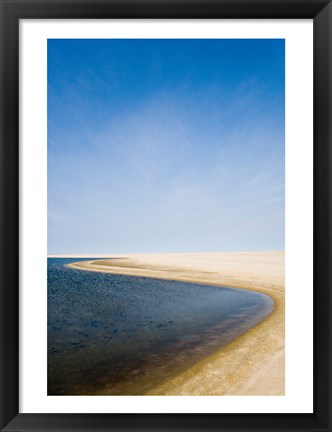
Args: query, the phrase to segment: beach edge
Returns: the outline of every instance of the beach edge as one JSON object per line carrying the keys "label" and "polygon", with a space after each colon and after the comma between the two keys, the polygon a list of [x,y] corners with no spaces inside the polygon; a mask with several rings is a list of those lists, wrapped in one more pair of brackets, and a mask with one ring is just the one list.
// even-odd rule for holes
{"label": "beach edge", "polygon": [[[270,296],[274,301],[274,308],[272,312],[255,326],[223,347],[198,362],[185,371],[170,377],[161,384],[149,390],[148,395],[285,395],[285,347],[284,340],[285,302],[284,289],[281,283],[269,282],[263,278],[250,279],[240,278],[226,270],[215,272],[202,272],[186,267],[181,269],[181,254],[176,254],[177,267],[170,267],[168,260],[162,260],[170,254],[160,254],[156,269],[155,254],[141,255],[125,255],[121,257],[100,257],[109,261],[108,266],[95,264],[101,260],[96,259],[67,264],[68,267],[78,270],[107,273],[200,283],[242,289],[259,292]],[[251,253],[240,253],[239,262],[249,256]],[[149,256],[151,263],[149,267]]]}

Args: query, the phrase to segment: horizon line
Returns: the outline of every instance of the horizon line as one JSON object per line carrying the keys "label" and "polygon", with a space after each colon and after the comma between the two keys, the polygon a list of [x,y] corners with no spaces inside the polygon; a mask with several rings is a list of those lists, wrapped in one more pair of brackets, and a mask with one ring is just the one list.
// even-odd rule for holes
{"label": "horizon line", "polygon": [[236,250],[212,251],[190,252],[191,251],[183,252],[137,252],[119,253],[113,252],[115,253],[90,253],[92,254],[84,253],[76,253],[78,254],[73,253],[53,254],[47,254],[47,258],[62,258],[71,257],[76,258],[85,257],[89,258],[89,257],[93,258],[98,257],[114,257],[114,255],[118,255],[122,256],[127,255],[149,255],[184,254],[202,254],[225,253],[256,253],[279,252],[285,252],[285,249],[264,249],[260,250]]}

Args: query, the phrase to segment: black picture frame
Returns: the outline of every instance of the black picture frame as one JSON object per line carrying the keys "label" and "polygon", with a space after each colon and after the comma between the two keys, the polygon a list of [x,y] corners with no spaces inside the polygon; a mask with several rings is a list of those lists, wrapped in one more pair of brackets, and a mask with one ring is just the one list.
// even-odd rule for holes
{"label": "black picture frame", "polygon": [[[331,410],[331,313],[331,191],[332,86],[332,6],[330,1],[322,0],[158,0],[153,1],[129,0],[0,0],[1,24],[1,113],[1,144],[0,148],[1,176],[1,210],[0,265],[1,287],[1,392],[0,396],[1,412],[0,431],[186,431],[294,431],[332,431]],[[265,18],[284,19],[313,19],[314,27],[314,414],[54,414],[19,414],[19,177],[19,19],[70,19],[127,18],[188,18],[261,19]]]}

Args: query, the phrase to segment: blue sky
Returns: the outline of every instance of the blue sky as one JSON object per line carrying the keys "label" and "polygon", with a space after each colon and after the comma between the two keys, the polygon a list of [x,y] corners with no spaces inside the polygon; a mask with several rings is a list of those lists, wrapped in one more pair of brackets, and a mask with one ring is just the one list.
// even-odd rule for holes
{"label": "blue sky", "polygon": [[89,253],[190,252],[264,250],[284,249],[284,40],[86,40],[48,40],[48,254]]}

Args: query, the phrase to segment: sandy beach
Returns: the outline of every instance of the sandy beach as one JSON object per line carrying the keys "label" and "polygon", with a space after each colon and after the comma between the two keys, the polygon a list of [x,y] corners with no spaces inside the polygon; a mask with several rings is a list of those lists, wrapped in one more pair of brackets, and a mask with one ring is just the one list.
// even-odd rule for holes
{"label": "sandy beach", "polygon": [[264,293],[272,297],[275,303],[274,311],[256,326],[224,347],[200,361],[189,369],[168,379],[160,385],[149,391],[149,395],[285,395],[285,331],[284,327],[285,315],[284,266],[284,251],[277,252],[246,252],[153,254],[99,255],[99,261],[92,260],[70,264],[71,268],[100,272],[195,282],[252,290]]}

